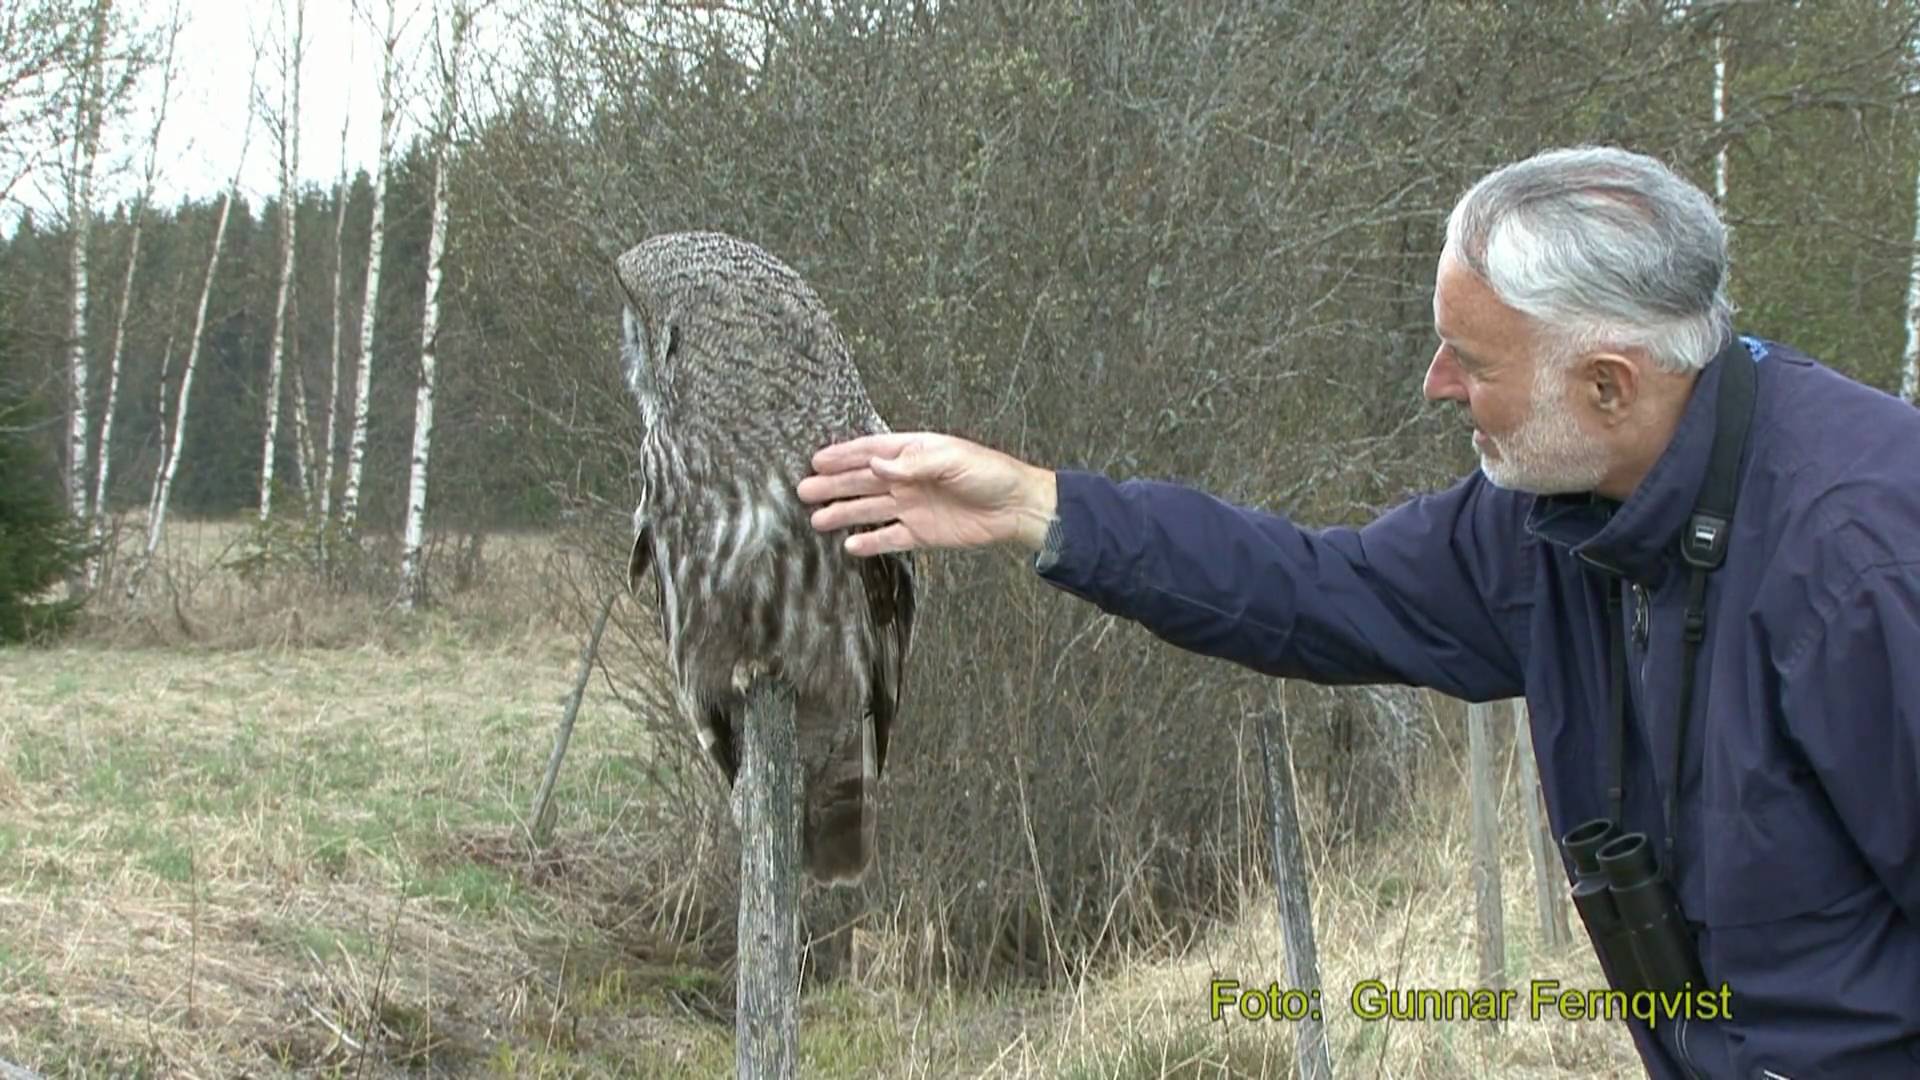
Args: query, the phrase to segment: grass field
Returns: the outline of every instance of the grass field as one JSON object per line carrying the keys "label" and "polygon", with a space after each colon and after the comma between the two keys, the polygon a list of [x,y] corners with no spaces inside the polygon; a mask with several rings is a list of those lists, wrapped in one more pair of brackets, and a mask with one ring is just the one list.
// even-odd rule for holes
{"label": "grass field", "polygon": [[[0,1057],[50,1076],[416,1075],[706,1077],[731,1074],[728,974],[686,959],[634,920],[626,900],[649,786],[647,751],[597,686],[591,686],[561,779],[557,842],[534,856],[523,825],[578,658],[579,632],[540,609],[534,539],[497,557],[490,605],[466,600],[418,617],[380,608],[323,608],[202,573],[190,601],[131,612],[59,647],[0,650]],[[954,995],[855,980],[807,996],[802,1015],[803,1076],[1190,1077],[1290,1075],[1294,1025],[1207,1017],[1210,979],[1264,986],[1283,970],[1269,896],[1252,895],[1243,918],[1182,959],[1138,964],[1054,994]],[[1313,891],[1331,1045],[1338,1074],[1392,1077],[1640,1076],[1619,1025],[1521,1017],[1501,1030],[1476,1021],[1361,1022],[1348,1009],[1348,990],[1369,977],[1400,987],[1471,986],[1474,968],[1464,786],[1440,774],[1408,835],[1423,841],[1318,866]],[[1584,948],[1537,949],[1526,858],[1517,835],[1509,840],[1504,886],[1512,984],[1540,977],[1593,986],[1598,974]],[[227,549],[201,532],[181,542]]]}

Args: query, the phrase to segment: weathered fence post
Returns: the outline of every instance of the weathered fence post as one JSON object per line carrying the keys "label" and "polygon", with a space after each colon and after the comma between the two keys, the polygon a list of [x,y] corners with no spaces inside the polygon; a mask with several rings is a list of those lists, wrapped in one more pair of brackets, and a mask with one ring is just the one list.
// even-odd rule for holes
{"label": "weathered fence post", "polygon": [[604,600],[588,642],[584,649],[574,685],[557,732],[555,742],[545,774],[534,798],[530,813],[530,834],[535,847],[545,847],[550,839],[556,813],[551,800],[560,767],[612,606],[619,596],[619,590],[611,590]]}
{"label": "weathered fence post", "polygon": [[0,1080],[44,1080],[39,1074],[0,1058]]}
{"label": "weathered fence post", "polygon": [[1495,705],[1491,703],[1470,703],[1468,707],[1472,851],[1472,875],[1476,908],[1476,940],[1478,948],[1480,987],[1497,990],[1505,988],[1505,955],[1497,804],[1499,792],[1493,763],[1492,728]]}
{"label": "weathered fence post", "polygon": [[1532,747],[1527,706],[1524,698],[1515,698],[1511,702],[1515,726],[1516,754],[1520,763],[1520,784],[1528,849],[1532,865],[1543,944],[1553,947],[1569,944],[1572,939],[1568,921],[1566,876],[1558,852],[1558,846],[1545,813],[1537,766]]}
{"label": "weathered fence post", "polygon": [[[1305,858],[1296,805],[1283,684],[1279,691],[1280,708],[1263,712],[1256,724],[1268,794],[1268,810],[1279,918],[1285,947],[1284,968],[1288,989],[1312,994],[1321,989]],[[1330,1080],[1333,1076],[1324,1022],[1315,1014],[1296,1022],[1298,1076],[1303,1080]]]}
{"label": "weathered fence post", "polygon": [[799,872],[799,784],[793,695],[785,685],[763,674],[755,676],[747,691],[740,772],[734,795],[741,843],[737,949],[736,1067],[740,1080],[789,1080],[797,1071],[799,939],[797,919]]}

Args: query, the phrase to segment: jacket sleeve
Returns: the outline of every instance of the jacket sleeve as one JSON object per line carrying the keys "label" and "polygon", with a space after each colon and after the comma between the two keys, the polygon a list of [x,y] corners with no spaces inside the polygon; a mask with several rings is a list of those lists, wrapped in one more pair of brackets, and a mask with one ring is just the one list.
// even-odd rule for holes
{"label": "jacket sleeve", "polygon": [[1473,474],[1446,491],[1415,497],[1362,528],[1304,529],[1281,516],[1237,506],[1178,484],[1139,480],[1117,482],[1086,472],[1059,471],[1057,525],[1036,565],[1044,580],[1113,614],[1133,620],[1170,644],[1267,673],[1329,684],[1396,683],[1428,687],[1471,701],[1497,700],[1523,693],[1524,647],[1531,592],[1531,554],[1523,549],[1525,504]]}
{"label": "jacket sleeve", "polygon": [[1920,923],[1920,560],[1910,559],[1868,567],[1834,593],[1832,603],[1796,645],[1781,673],[1782,708],[1787,727],[1822,784],[1833,807],[1861,853],[1909,920]]}

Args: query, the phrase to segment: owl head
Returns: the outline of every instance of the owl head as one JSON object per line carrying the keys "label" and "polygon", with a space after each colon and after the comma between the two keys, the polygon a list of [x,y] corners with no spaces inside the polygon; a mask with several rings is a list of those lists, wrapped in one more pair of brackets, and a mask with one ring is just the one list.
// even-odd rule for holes
{"label": "owl head", "polygon": [[[655,422],[661,409],[661,366],[671,362],[677,349],[677,335],[670,321],[651,323],[642,311],[629,302],[623,309],[620,355],[626,381],[649,427]],[[657,325],[663,332],[654,330]]]}
{"label": "owl head", "polygon": [[663,409],[663,396],[667,386],[666,369],[676,358],[680,343],[670,289],[664,287],[645,248],[631,252],[619,261],[615,273],[626,299],[622,312],[620,358],[626,382],[649,427],[655,422]]}

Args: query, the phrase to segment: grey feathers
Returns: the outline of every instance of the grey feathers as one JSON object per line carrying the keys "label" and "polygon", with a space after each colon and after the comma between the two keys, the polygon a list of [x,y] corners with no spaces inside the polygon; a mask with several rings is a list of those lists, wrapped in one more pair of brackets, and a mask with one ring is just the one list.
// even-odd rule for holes
{"label": "grey feathers", "polygon": [[817,448],[888,428],[870,404],[847,349],[815,293],[789,267],[752,244],[718,233],[676,233],[652,237],[618,258],[617,274],[630,302],[622,317],[621,363],[643,421],[641,502],[635,511],[629,582],[652,573],[678,705],[723,777],[732,784],[739,768],[736,743],[744,685],[757,670],[781,677],[794,691],[804,799],[803,852],[810,871],[821,882],[857,881],[872,861],[877,793],[897,712],[915,610],[913,565],[902,555],[857,559],[842,551],[840,537],[817,534],[794,491]]}

